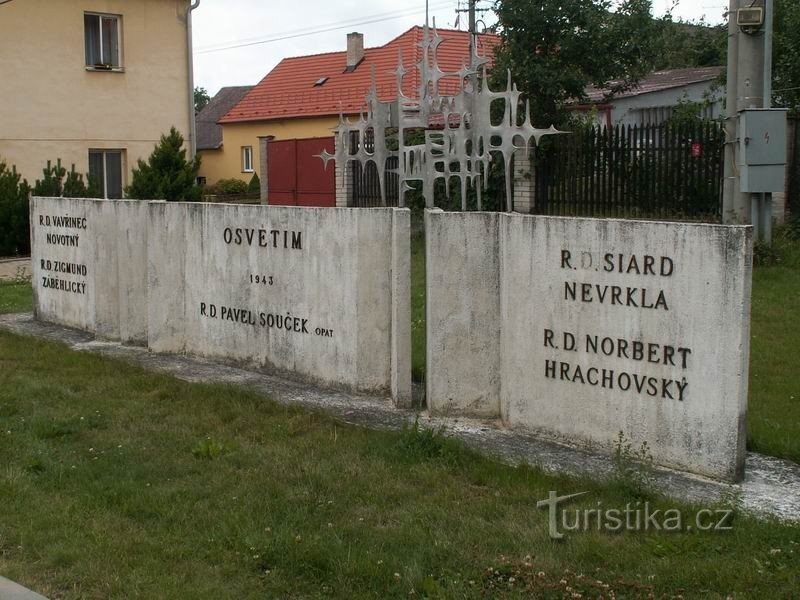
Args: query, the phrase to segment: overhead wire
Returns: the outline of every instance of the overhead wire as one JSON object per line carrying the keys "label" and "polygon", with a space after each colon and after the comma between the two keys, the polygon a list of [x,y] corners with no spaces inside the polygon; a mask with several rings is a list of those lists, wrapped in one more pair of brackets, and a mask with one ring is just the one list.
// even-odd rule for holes
{"label": "overhead wire", "polygon": [[[287,31],[265,38],[252,38],[232,41],[222,45],[196,49],[195,54],[206,54],[239,48],[276,42],[329,32],[354,26],[370,24],[414,15],[421,11],[417,8],[405,9],[376,14],[369,17],[354,20],[334,22],[320,25],[313,28],[307,28]],[[441,9],[453,5],[452,1],[448,1],[431,4],[430,9]]]}

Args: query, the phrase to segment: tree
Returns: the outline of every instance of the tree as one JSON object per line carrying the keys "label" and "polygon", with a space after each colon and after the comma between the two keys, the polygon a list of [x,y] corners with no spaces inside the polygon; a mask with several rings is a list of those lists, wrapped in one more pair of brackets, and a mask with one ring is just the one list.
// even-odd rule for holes
{"label": "tree", "polygon": [[260,179],[257,173],[254,173],[248,185],[248,192],[253,194],[260,193],[261,189]]}
{"label": "tree", "polygon": [[726,65],[727,45],[727,24],[708,26],[703,19],[697,22],[673,21],[671,15],[667,14],[657,21],[658,33],[656,44],[658,50],[654,67],[657,70],[695,67],[722,66]]}
{"label": "tree", "polygon": [[207,106],[210,101],[210,97],[206,89],[202,87],[194,87],[194,94],[195,114],[197,114],[203,110]]}
{"label": "tree", "polygon": [[162,135],[160,141],[146,162],[142,159],[138,159],[137,168],[133,169],[132,183],[126,190],[126,195],[130,198],[153,200],[182,201],[198,201],[202,194],[202,188],[196,183],[200,165],[200,157],[196,156],[192,161],[187,160],[183,137],[173,126],[168,134]]}
{"label": "tree", "polygon": [[49,160],[43,170],[43,179],[36,180],[33,190],[34,196],[51,197],[84,198],[97,198],[102,196],[99,183],[87,173],[85,183],[82,175],[76,172],[74,163],[68,173],[63,166],[59,158],[54,166]]}
{"label": "tree", "polygon": [[15,168],[9,169],[5,162],[0,161],[0,256],[6,256],[22,254],[28,254],[30,250],[29,196],[30,188],[27,182],[17,173]]}
{"label": "tree", "polygon": [[612,11],[616,3],[611,0],[496,0],[495,5],[502,41],[492,74],[493,87],[505,86],[507,69],[511,69],[514,81],[530,101],[532,118],[536,126],[564,125],[570,117],[563,109],[568,102],[585,99],[585,89],[589,84],[619,92],[630,87],[651,70],[657,54],[656,42],[658,26],[651,16],[651,0],[625,0]]}
{"label": "tree", "polygon": [[795,0],[775,0],[773,63],[773,94],[776,105],[789,108],[795,111],[800,110],[800,4]]}

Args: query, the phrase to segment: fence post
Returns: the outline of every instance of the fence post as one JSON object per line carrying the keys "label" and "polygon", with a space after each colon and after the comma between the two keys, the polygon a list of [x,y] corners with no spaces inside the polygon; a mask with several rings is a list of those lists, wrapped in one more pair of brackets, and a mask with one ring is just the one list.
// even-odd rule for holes
{"label": "fence post", "polygon": [[[352,192],[353,182],[352,177],[353,163],[345,163],[343,166],[335,165],[335,185],[336,207],[347,207],[351,205]],[[338,154],[340,143],[340,135],[334,135],[335,145],[335,153]]]}
{"label": "fence post", "polygon": [[268,142],[274,138],[274,136],[258,136],[259,142],[259,149],[260,193],[260,202],[263,206],[268,204],[268,194],[269,190],[268,183]]}
{"label": "fence post", "polygon": [[530,156],[530,151],[518,150],[514,153],[513,162],[513,202],[514,212],[529,214],[532,213],[535,205],[535,174]]}

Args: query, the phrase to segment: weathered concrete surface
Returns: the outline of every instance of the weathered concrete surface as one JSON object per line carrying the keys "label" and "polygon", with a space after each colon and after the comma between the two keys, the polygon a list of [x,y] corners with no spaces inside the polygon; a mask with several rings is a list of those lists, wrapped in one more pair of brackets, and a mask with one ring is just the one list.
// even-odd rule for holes
{"label": "weathered concrete surface", "polygon": [[391,387],[392,397],[396,405],[402,407],[412,407],[411,354],[411,262],[410,245],[411,215],[410,211],[392,211],[392,269],[391,278],[392,284],[391,345]]}
{"label": "weathered concrete surface", "polygon": [[438,210],[428,210],[426,214],[426,319],[427,326],[426,397],[428,406],[434,414],[500,418],[500,262],[498,252],[498,227],[499,213],[480,213],[480,218],[475,218],[475,213],[444,213]]}
{"label": "weathered concrete surface", "polygon": [[45,597],[19,585],[1,576],[0,577],[0,600],[47,600]]}
{"label": "weathered concrete surface", "polygon": [[31,202],[32,278],[35,312],[40,319],[90,331],[103,338],[133,343],[143,343],[146,338],[147,295],[145,254],[147,246],[146,218],[148,203],[139,201],[112,201],[95,199],[46,198],[33,197]]}
{"label": "weathered concrete surface", "polygon": [[16,280],[19,277],[26,278],[31,276],[31,258],[22,258],[20,259],[0,259],[0,281]]}
{"label": "weathered concrete surface", "polygon": [[152,203],[148,219],[148,343],[151,351],[183,353],[246,363],[328,385],[373,392],[395,392],[402,404],[410,399],[410,285],[408,271],[410,251],[410,220],[406,209],[334,209],[188,203]]}
{"label": "weathered concrete surface", "polygon": [[34,312],[39,319],[95,333],[99,338],[149,346],[153,351],[187,353],[251,364],[301,378],[369,392],[391,391],[399,405],[411,403],[410,296],[410,217],[408,209],[335,209],[51,198],[33,198],[31,208]]}
{"label": "weathered concrete surface", "polygon": [[[748,227],[479,213],[449,213],[427,212],[427,248],[429,332],[428,403],[438,412],[461,397],[460,413],[475,416],[500,416],[505,424],[558,440],[610,451],[620,431],[636,448],[646,442],[656,463],[724,480],[740,480],[744,465],[752,246]],[[482,398],[482,405],[469,407],[472,398]],[[499,402],[499,410],[491,411],[492,401]]]}
{"label": "weathered concrete surface", "polygon": [[[398,430],[416,418],[416,412],[397,408],[386,398],[325,390],[285,380],[277,377],[225,365],[205,359],[151,353],[142,348],[95,340],[91,334],[55,325],[35,321],[30,314],[0,316],[0,329],[67,345],[71,349],[109,356],[187,381],[224,383],[244,386],[279,402],[327,412],[346,422],[370,428]],[[800,466],[791,462],[748,452],[745,480],[737,484],[729,484],[662,468],[655,469],[654,487],[669,498],[703,504],[716,502],[732,493],[737,494],[744,510],[756,516],[775,517],[783,521],[800,522]],[[511,465],[530,464],[549,472],[601,480],[614,471],[612,460],[606,455],[540,439],[529,433],[505,428],[495,420],[439,417],[421,413],[421,425],[445,429],[446,434],[460,439],[476,450]]]}

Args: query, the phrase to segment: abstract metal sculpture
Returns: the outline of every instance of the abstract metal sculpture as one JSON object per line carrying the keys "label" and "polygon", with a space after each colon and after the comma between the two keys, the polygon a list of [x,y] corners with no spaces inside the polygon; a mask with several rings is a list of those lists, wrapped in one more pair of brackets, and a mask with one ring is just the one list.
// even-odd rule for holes
{"label": "abstract metal sculpture", "polygon": [[[469,67],[465,64],[457,73],[445,73],[439,67],[437,59],[438,48],[443,40],[438,34],[434,23],[433,30],[425,24],[421,43],[422,59],[416,66],[421,76],[416,98],[409,98],[403,94],[403,79],[407,73],[400,53],[396,70],[397,98],[391,102],[380,102],[373,69],[372,85],[366,96],[366,111],[355,123],[341,115],[335,131],[335,154],[324,152],[318,156],[327,164],[333,159],[338,170],[337,179],[342,186],[349,163],[358,163],[365,168],[372,162],[377,170],[382,204],[386,206],[386,184],[387,158],[398,156],[398,169],[388,169],[399,176],[399,206],[404,206],[405,191],[412,189],[408,182],[420,181],[427,208],[434,207],[434,185],[437,179],[443,179],[448,196],[451,178],[459,178],[462,210],[466,210],[469,185],[475,190],[478,210],[482,209],[481,188],[486,190],[489,165],[495,155],[500,154],[504,159],[506,199],[506,210],[512,211],[511,176],[511,158],[514,153],[521,150],[528,154],[531,138],[536,145],[543,136],[561,133],[554,128],[538,129],[532,125],[529,104],[525,104],[524,119],[519,123],[519,103],[521,93],[512,82],[509,70],[506,91],[494,92],[489,89],[485,67],[488,59],[477,54],[476,44],[472,44]],[[456,95],[440,95],[441,79],[458,77],[460,90]],[[492,103],[501,99],[504,105],[502,121],[493,125],[491,118]],[[406,131],[424,131],[424,144],[406,145]],[[396,150],[390,150],[387,143],[391,141]]]}

